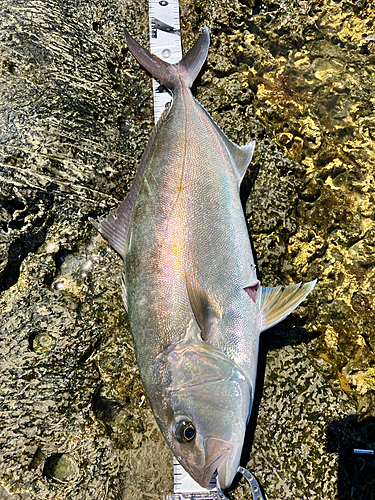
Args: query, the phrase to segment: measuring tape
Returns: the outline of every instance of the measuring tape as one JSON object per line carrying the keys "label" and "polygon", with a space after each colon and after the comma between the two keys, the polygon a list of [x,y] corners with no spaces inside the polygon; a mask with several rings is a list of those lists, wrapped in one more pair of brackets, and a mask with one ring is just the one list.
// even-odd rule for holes
{"label": "measuring tape", "polygon": [[[179,5],[178,0],[149,0],[150,45],[152,53],[156,55],[161,59],[172,64],[176,63],[182,59],[181,33],[180,27]],[[172,99],[171,94],[160,83],[153,79],[154,112],[155,124],[167,105]]]}
{"label": "measuring tape", "polygon": [[173,464],[174,470],[174,494],[163,495],[163,500],[221,500],[221,498],[218,494],[216,484],[216,478],[214,474],[207,488],[202,487],[188,474],[174,456]]}
{"label": "measuring tape", "polygon": [[[181,33],[180,26],[179,5],[178,0],[149,0],[150,47],[152,53],[156,55],[161,59],[172,64],[176,63],[182,59]],[[217,484],[216,474],[213,476],[207,488],[203,488],[188,474],[174,456],[174,493],[162,496],[164,500],[221,500],[226,498]],[[168,90],[153,78],[154,116],[156,124],[165,108],[171,102],[172,97]],[[249,483],[255,500],[264,500],[256,479],[245,469],[239,466],[238,471],[245,476]]]}
{"label": "measuring tape", "polygon": [[206,492],[211,493],[216,492],[216,480],[215,476],[212,477],[210,482],[207,488],[202,487],[188,474],[174,456],[174,494],[183,493],[190,493],[188,492],[201,493]]}
{"label": "measuring tape", "polygon": [[[156,55],[163,60],[172,64],[176,63],[182,59],[182,53],[180,23],[179,4],[178,0],[149,0],[150,49],[152,53]],[[212,478],[208,488],[203,488],[191,477],[174,457],[174,493],[163,497],[167,500],[179,499],[187,496],[195,500],[202,499],[206,500],[217,499],[216,488],[216,481],[214,477]],[[171,102],[172,97],[168,90],[153,78],[154,116],[156,123],[163,112],[167,104]]]}
{"label": "measuring tape", "polygon": [[[156,55],[163,60],[172,64],[176,63],[182,59],[182,52],[179,9],[179,4],[178,0],[149,0],[150,47],[152,53]],[[174,457],[174,494],[163,497],[169,500],[176,498],[181,498],[181,495],[188,494],[196,500],[203,498],[207,500],[218,497],[211,496],[211,492],[216,491],[216,483],[213,478],[207,489],[202,487],[197,483],[191,477]],[[154,116],[156,123],[163,112],[167,104],[171,102],[172,97],[168,90],[153,78]]]}

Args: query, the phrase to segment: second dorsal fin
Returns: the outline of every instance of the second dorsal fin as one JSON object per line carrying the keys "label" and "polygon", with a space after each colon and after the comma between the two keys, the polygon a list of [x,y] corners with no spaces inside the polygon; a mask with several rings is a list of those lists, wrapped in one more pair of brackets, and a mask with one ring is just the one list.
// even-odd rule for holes
{"label": "second dorsal fin", "polygon": [[233,171],[238,183],[238,187],[240,185],[252,158],[255,147],[255,140],[243,146],[239,146],[232,141],[221,129],[213,119],[204,107],[199,101],[196,101],[199,106],[201,107],[213,124],[225,145],[228,152],[232,160],[233,164]]}

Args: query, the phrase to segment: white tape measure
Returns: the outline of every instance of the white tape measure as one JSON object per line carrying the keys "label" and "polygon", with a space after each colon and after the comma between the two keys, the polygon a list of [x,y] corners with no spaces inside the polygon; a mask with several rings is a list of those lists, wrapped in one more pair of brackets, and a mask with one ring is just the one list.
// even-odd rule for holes
{"label": "white tape measure", "polygon": [[[182,54],[179,8],[178,0],[149,0],[150,47],[152,53],[156,55],[163,60],[172,64],[182,60]],[[216,482],[213,477],[207,489],[202,487],[196,482],[191,477],[174,457],[174,493],[163,497],[169,500],[176,498],[183,498],[187,495],[189,498],[197,500],[201,498],[207,500],[219,498],[215,495],[216,489]],[[153,78],[154,115],[156,123],[167,105],[172,99],[171,94]]]}
{"label": "white tape measure", "polygon": [[[149,0],[150,47],[152,53],[156,55],[163,60],[172,64],[182,60],[182,53],[179,8],[179,4],[178,0]],[[213,477],[207,489],[200,486],[185,470],[174,457],[174,493],[163,497],[167,500],[186,498],[197,500],[203,499],[205,500],[218,499],[216,492],[216,479]],[[172,99],[171,94],[153,78],[154,115],[156,123],[167,105]]]}
{"label": "white tape measure", "polygon": [[[172,64],[182,60],[182,53],[179,8],[178,0],[149,0],[150,45],[152,53],[156,55],[161,59]],[[202,488],[185,470],[174,457],[174,494],[163,495],[163,500],[221,500],[226,498],[217,484],[216,477],[216,473],[212,478],[207,488]],[[163,112],[166,106],[172,99],[171,94],[153,78],[154,113],[155,124]],[[254,500],[264,500],[257,480],[245,469],[239,466],[238,471],[245,476],[251,486]]]}
{"label": "white tape measure", "polygon": [[183,493],[192,492],[196,493],[209,492],[216,492],[216,478],[217,477],[213,476],[207,488],[202,487],[188,474],[174,456],[174,493]]}
{"label": "white tape measure", "polygon": [[[173,64],[179,61],[182,57],[179,6],[178,0],[149,0],[150,43],[151,52],[163,60]],[[153,78],[154,112],[155,124],[167,105],[172,99],[171,94]]]}

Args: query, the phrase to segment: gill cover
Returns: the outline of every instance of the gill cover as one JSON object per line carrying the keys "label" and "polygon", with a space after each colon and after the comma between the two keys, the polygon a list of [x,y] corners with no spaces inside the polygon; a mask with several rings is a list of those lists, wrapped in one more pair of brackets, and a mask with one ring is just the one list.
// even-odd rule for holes
{"label": "gill cover", "polygon": [[[163,434],[177,459],[195,480],[204,487],[208,485],[213,473],[218,470],[221,486],[225,488],[230,486],[239,464],[251,400],[252,388],[247,378],[239,367],[223,354],[205,342],[199,340],[195,343],[185,342],[158,357],[154,366],[155,390],[159,392],[159,405],[153,405],[153,410]],[[183,432],[194,428],[184,437]]]}

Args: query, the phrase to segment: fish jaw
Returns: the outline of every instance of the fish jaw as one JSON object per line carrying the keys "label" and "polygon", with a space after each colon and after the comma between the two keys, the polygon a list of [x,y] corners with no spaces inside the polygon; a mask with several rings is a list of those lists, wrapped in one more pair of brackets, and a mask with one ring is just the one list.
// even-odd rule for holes
{"label": "fish jaw", "polygon": [[179,453],[182,450],[174,450],[177,459],[189,474],[198,484],[204,488],[207,488],[214,473],[229,457],[232,451],[232,446],[230,442],[215,437],[212,437],[201,440],[201,446],[199,446],[200,453],[195,450],[195,452],[183,455]]}
{"label": "fish jaw", "polygon": [[209,483],[214,472],[219,469],[222,465],[226,463],[232,452],[233,446],[228,442],[220,439],[214,438],[207,438],[205,441],[205,463],[202,480],[199,484],[203,487],[207,487]]}
{"label": "fish jaw", "polygon": [[223,459],[217,467],[218,482],[222,491],[230,487],[232,483],[237,472],[238,467],[240,464],[240,460],[242,451],[242,447],[238,448],[234,450],[231,450],[230,454]]}

